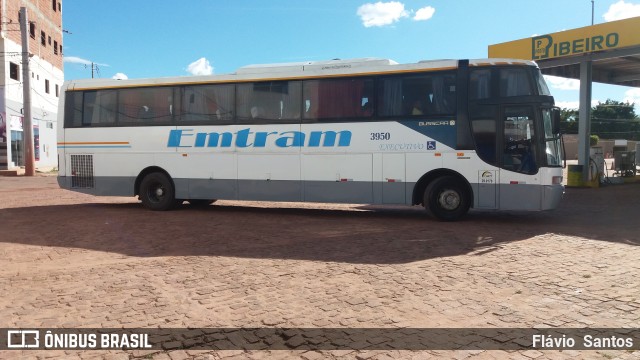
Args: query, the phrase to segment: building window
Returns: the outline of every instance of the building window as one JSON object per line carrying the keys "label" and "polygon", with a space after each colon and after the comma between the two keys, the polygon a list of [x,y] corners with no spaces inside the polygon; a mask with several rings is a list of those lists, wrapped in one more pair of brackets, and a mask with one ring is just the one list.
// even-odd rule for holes
{"label": "building window", "polygon": [[60,53],[58,54],[63,55],[63,47],[60,43],[59,52]]}
{"label": "building window", "polygon": [[52,0],[52,7],[54,12],[58,11],[57,10],[57,0]]}
{"label": "building window", "polygon": [[45,91],[48,95],[50,92],[50,85],[49,80],[45,79]]}
{"label": "building window", "polygon": [[55,96],[58,97],[59,97],[59,86],[57,83],[55,86]]}
{"label": "building window", "polygon": [[58,42],[54,40],[54,47],[53,45],[54,49],[53,50],[55,55],[58,55]]}
{"label": "building window", "polygon": [[19,65],[14,63],[10,62],[10,78],[18,81],[20,80],[19,73]]}
{"label": "building window", "polygon": [[42,46],[46,46],[46,33],[43,31],[41,31],[41,44]]}
{"label": "building window", "polygon": [[49,46],[51,46],[52,40],[51,36],[48,36],[48,42]]}
{"label": "building window", "polygon": [[33,39],[35,39],[36,35],[35,34],[36,30],[35,29],[35,24],[34,22],[30,22],[29,25],[29,29],[30,37]]}

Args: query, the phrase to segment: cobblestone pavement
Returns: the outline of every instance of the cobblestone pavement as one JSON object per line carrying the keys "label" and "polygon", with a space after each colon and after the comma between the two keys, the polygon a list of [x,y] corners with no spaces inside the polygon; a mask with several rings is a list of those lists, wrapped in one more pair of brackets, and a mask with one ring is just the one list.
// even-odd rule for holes
{"label": "cobblestone pavement", "polygon": [[[640,327],[640,185],[634,184],[592,189],[568,189],[559,210],[541,213],[473,212],[461,223],[441,223],[428,218],[420,208],[316,204],[224,202],[202,209],[185,207],[171,212],[151,212],[143,209],[133,198],[101,198],[59,190],[53,176],[40,176],[33,178],[0,178],[0,324],[0,328],[119,327],[251,327],[374,328],[397,327],[428,328]],[[445,357],[457,359],[640,358],[640,352],[604,350],[578,351],[395,351],[245,351],[178,350],[172,351],[0,351],[0,358],[145,359],[343,358],[371,359],[428,358]]]}

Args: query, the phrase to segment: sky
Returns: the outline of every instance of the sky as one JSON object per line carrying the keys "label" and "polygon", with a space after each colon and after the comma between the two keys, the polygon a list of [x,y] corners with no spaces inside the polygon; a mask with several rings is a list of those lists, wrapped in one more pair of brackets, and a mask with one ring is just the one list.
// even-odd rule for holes
{"label": "sky", "polygon": [[[245,65],[374,57],[391,59],[401,63],[413,63],[421,60],[486,58],[489,45],[591,25],[593,2],[595,24],[636,16],[640,16],[640,0],[431,0],[376,1],[332,0],[185,0],[65,0],[63,4],[64,54],[65,80],[88,78],[92,77],[91,62],[98,66],[93,76],[103,78],[144,78],[232,73]],[[593,84],[593,104],[610,99],[636,103],[636,113],[640,114],[640,89],[609,85]],[[546,77],[558,107],[578,108],[579,81]]]}

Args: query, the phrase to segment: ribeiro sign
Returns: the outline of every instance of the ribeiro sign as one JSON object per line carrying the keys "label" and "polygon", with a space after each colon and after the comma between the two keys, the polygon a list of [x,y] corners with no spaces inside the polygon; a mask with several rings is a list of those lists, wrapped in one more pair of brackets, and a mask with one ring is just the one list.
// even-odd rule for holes
{"label": "ribeiro sign", "polygon": [[543,35],[497,44],[489,46],[488,52],[489,58],[510,58],[530,60],[541,60],[565,57],[624,48],[640,46],[640,17],[631,18],[615,21]]}
{"label": "ribeiro sign", "polygon": [[572,55],[615,48],[618,46],[620,37],[618,33],[613,32],[605,35],[596,35],[591,37],[575,39],[570,41],[565,41],[557,42],[552,35],[547,35],[537,36],[532,38],[532,49],[531,60],[537,60]]}

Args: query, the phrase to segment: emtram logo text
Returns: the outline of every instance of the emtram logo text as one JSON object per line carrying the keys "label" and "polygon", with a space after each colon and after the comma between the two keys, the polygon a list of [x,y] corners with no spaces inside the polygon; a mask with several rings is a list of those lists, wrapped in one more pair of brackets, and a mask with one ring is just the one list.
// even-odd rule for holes
{"label": "emtram logo text", "polygon": [[253,132],[250,128],[246,128],[233,133],[231,132],[196,132],[192,129],[174,130],[170,130],[167,146],[168,148],[215,147],[227,148],[234,146],[239,148],[256,147],[261,148],[271,144],[281,148],[296,147],[343,147],[350,146],[352,133],[346,130],[338,131],[312,131],[308,134],[303,132],[296,131],[274,132]]}

